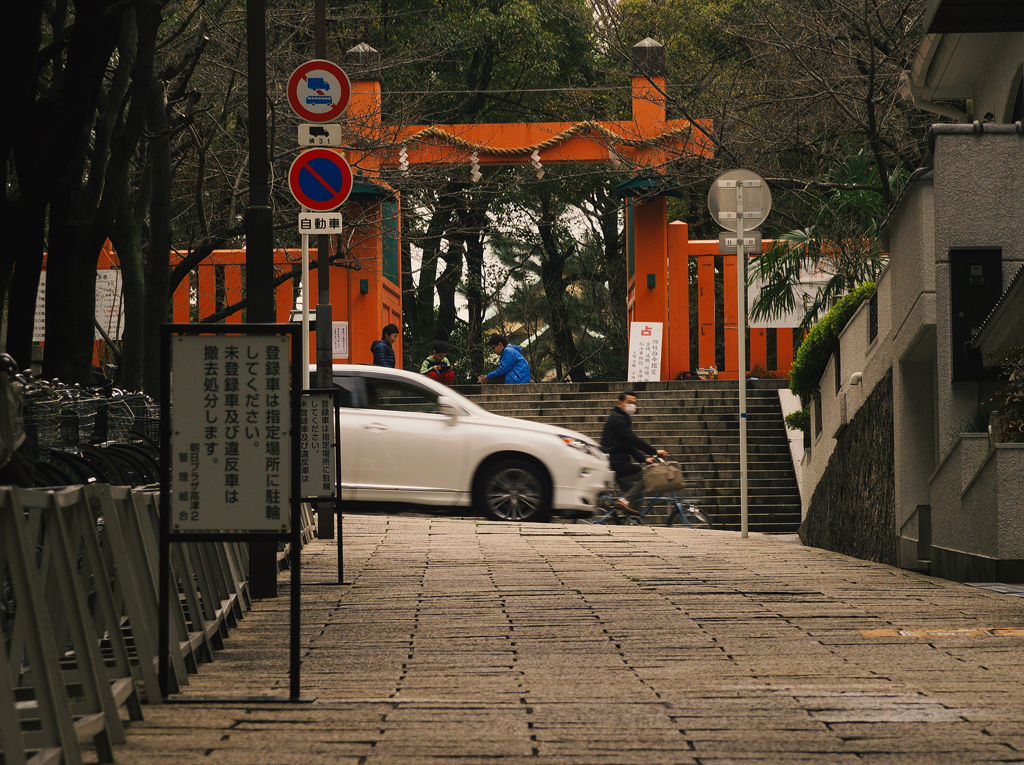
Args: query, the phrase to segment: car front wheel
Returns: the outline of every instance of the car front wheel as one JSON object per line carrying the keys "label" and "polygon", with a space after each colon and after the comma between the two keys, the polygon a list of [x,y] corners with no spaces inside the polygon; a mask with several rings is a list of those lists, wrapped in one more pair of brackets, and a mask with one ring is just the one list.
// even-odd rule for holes
{"label": "car front wheel", "polygon": [[506,460],[489,467],[479,484],[478,505],[490,519],[502,521],[544,521],[550,516],[551,493],[547,479],[538,467],[524,460]]}

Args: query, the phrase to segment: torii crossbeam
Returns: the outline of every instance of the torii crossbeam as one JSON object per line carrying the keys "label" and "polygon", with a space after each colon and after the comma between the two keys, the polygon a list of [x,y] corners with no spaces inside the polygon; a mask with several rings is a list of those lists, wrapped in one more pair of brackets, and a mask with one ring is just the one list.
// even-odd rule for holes
{"label": "torii crossbeam", "polygon": [[[704,158],[712,156],[711,121],[667,120],[664,47],[648,38],[632,48],[637,73],[632,76],[632,120],[601,122],[502,123],[492,124],[390,126],[382,125],[379,53],[363,43],[348,52],[345,62],[358,72],[353,78],[347,125],[347,159],[354,170],[368,180],[377,181],[381,170],[424,164],[469,165],[476,181],[476,165],[532,164],[541,176],[545,164],[609,162],[616,166],[623,163],[645,178],[661,176],[670,162],[682,158]],[[627,239],[628,275],[627,313],[630,321],[663,322],[665,331],[662,378],[666,379],[671,348],[668,326],[667,214],[665,200],[656,187],[648,187],[647,195],[627,205],[627,228],[634,233]],[[400,291],[389,299],[373,283],[369,294],[378,296],[392,313]],[[636,289],[638,274],[646,276],[644,291]],[[373,306],[365,313],[368,317],[379,311]],[[372,254],[364,249],[361,258]]]}

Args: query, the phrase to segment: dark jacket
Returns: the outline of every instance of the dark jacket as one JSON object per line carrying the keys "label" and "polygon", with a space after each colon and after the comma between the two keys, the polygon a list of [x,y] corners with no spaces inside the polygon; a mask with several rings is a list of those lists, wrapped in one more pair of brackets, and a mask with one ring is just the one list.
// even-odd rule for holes
{"label": "dark jacket", "polygon": [[605,422],[601,440],[601,448],[608,455],[610,464],[631,462],[631,456],[641,462],[658,452],[655,448],[635,434],[632,427],[632,418],[621,407],[615,406]]}
{"label": "dark jacket", "polygon": [[396,359],[394,350],[392,345],[383,339],[374,341],[371,345],[371,351],[373,358],[372,365],[394,368]]}

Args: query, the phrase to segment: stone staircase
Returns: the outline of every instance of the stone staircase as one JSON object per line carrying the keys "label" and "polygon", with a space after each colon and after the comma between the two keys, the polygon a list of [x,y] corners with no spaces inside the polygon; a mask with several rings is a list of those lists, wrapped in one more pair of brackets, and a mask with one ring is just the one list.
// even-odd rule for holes
{"label": "stone staircase", "polygon": [[[539,383],[511,386],[460,385],[455,389],[493,413],[562,426],[600,440],[603,424],[620,391],[632,388],[638,396],[638,412],[633,418],[635,431],[644,440],[669,452],[670,458],[681,463],[692,488],[683,493],[713,518],[716,528],[740,530],[740,484],[737,383],[733,381],[675,381],[639,383]],[[773,533],[794,533],[801,521],[801,506],[777,390],[789,386],[786,380],[749,381],[747,394],[748,488],[748,519],[750,531]],[[651,523],[663,520],[652,513]]]}

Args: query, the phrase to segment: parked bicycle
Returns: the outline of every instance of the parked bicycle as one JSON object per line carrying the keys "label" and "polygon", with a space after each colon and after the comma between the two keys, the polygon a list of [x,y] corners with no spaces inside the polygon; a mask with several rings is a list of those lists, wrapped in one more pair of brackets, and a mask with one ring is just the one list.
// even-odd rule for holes
{"label": "parked bicycle", "polygon": [[[143,486],[158,483],[160,475],[157,441],[158,406],[143,393],[130,393],[104,386],[93,388],[37,379],[19,369],[8,355],[0,358],[0,386],[8,396],[10,406],[0,411],[0,442],[14,444],[25,467],[25,479],[37,487],[102,483],[124,486]],[[4,461],[4,444],[0,443],[0,469]]]}

